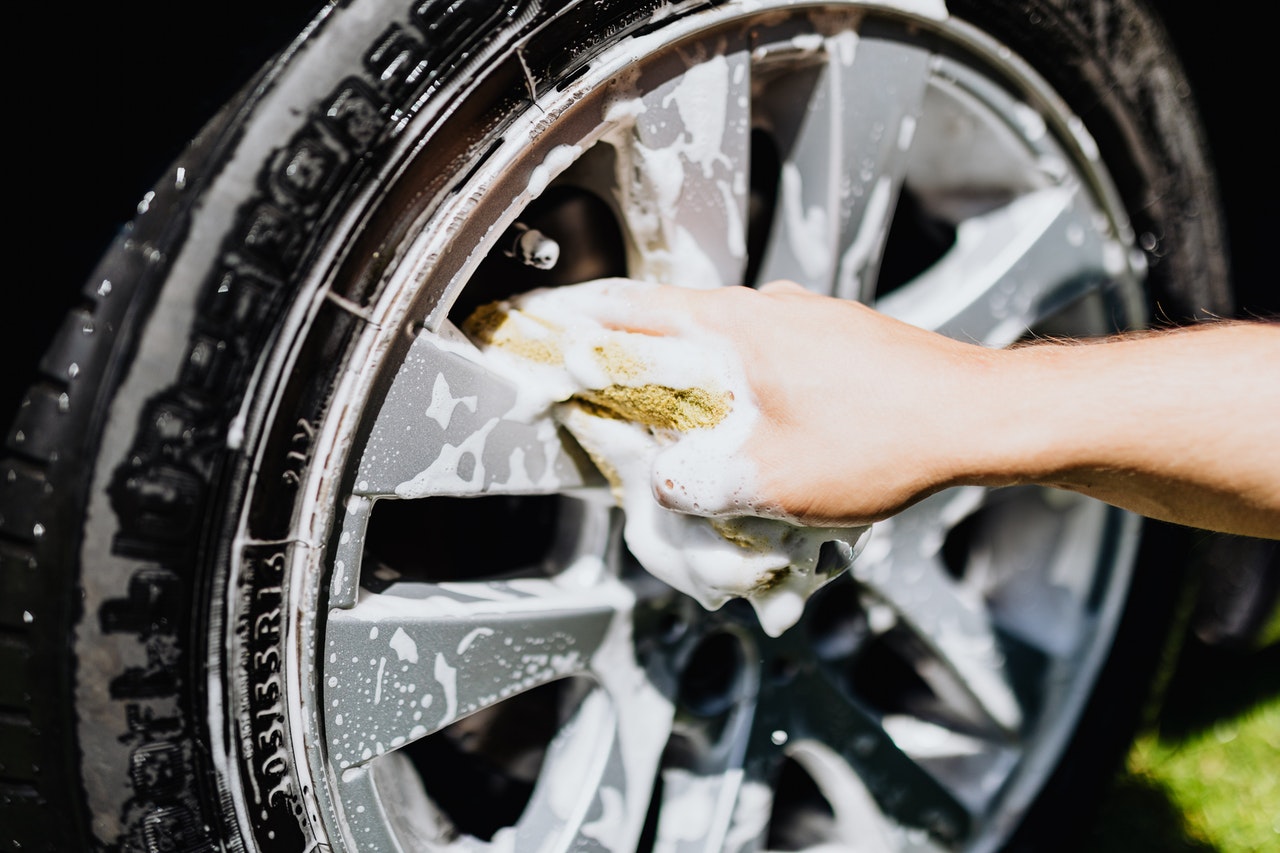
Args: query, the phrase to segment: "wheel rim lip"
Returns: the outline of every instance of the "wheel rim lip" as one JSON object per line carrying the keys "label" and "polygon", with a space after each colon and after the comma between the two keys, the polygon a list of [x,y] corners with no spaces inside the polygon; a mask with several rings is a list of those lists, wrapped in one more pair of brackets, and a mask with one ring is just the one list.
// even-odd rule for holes
{"label": "wheel rim lip", "polygon": [[[312,746],[304,745],[300,734],[295,740],[295,748],[299,753],[307,756],[311,766],[311,771],[315,778],[324,778],[329,771],[327,757]],[[722,13],[700,20],[696,27],[690,24],[687,37],[692,37],[701,31],[710,31],[726,22],[734,20],[734,16],[726,13]],[[321,519],[327,514],[323,507],[333,493],[331,482],[318,485],[311,493],[319,497],[314,503],[314,518]],[[984,40],[982,36],[968,31],[962,27],[956,29],[958,25],[953,23],[947,25],[947,34],[957,38],[961,36],[971,42]],[[364,343],[366,353],[370,354],[370,363],[376,361],[376,352],[385,352],[389,349],[385,343],[380,345],[372,340]],[[319,593],[319,589],[314,587],[304,593],[300,587],[295,592],[297,612],[305,612],[305,606],[301,599],[309,595]],[[305,679],[299,679],[297,689],[304,700],[304,704],[314,709],[322,704],[320,699],[307,700],[302,685]],[[312,728],[319,720],[299,720],[296,732]],[[381,317],[386,317],[396,313],[396,306],[384,301]],[[290,661],[296,672],[305,672],[309,666],[301,659]],[[310,631],[311,637],[318,637],[321,626],[312,624]],[[1108,185],[1104,178],[1093,177],[1106,191]],[[424,253],[411,249],[407,254],[418,254],[423,257],[430,256],[430,251]],[[429,317],[428,322],[439,321],[440,315],[433,312]],[[341,443],[336,436],[331,437],[331,446],[338,447]],[[1109,596],[1108,601],[1118,606],[1119,597]],[[415,270],[412,274],[420,280],[422,270]],[[363,393],[353,393],[352,399],[360,399]],[[305,572],[310,574],[315,570],[308,564]],[[1122,570],[1117,573],[1117,577],[1122,577],[1126,573]],[[1113,212],[1120,210],[1117,205],[1111,208]],[[294,648],[306,648],[302,643]],[[366,390],[370,383],[365,381]],[[1096,662],[1088,665],[1096,666]],[[307,564],[305,559],[302,564]],[[1037,78],[1028,77],[1033,80]]]}

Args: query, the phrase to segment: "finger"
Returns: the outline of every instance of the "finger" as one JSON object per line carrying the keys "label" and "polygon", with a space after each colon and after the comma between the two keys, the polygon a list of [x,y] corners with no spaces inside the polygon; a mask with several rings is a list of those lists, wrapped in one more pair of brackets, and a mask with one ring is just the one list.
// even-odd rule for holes
{"label": "finger", "polygon": [[796,282],[789,280],[781,279],[768,282],[760,286],[758,290],[763,293],[774,294],[807,294],[810,292]]}
{"label": "finger", "polygon": [[665,336],[679,333],[684,312],[682,298],[684,291],[680,288],[623,278],[610,278],[530,292],[511,300],[518,309],[551,320],[584,317],[608,329],[655,336]]}
{"label": "finger", "polygon": [[685,432],[678,441],[655,454],[650,466],[650,485],[653,496],[659,505],[678,512],[707,517],[721,517],[737,515],[756,515],[752,490],[748,486],[753,480],[753,464],[736,451],[739,442],[732,435],[713,437],[709,431],[695,436]]}

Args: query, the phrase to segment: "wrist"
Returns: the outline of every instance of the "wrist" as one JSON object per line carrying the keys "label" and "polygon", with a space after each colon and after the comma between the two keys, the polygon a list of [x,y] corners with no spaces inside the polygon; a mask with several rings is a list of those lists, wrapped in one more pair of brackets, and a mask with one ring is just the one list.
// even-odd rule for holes
{"label": "wrist", "polygon": [[[1065,472],[1087,463],[1088,444],[1076,446],[1076,439],[1085,433],[1071,426],[1073,419],[1088,419],[1091,401],[1072,390],[1080,376],[1060,358],[1067,346],[1048,345],[1001,350],[973,347],[961,364],[961,377],[952,383],[954,390],[965,398],[950,410],[964,414],[953,427],[954,444],[942,446],[952,458],[945,485],[979,485],[995,487],[1052,482]],[[1063,400],[1070,400],[1072,411],[1065,411]]]}
{"label": "wrist", "polygon": [[935,368],[929,378],[927,410],[922,411],[922,419],[926,419],[930,429],[913,440],[919,454],[916,459],[923,495],[949,487],[967,485],[1002,486],[1023,483],[1041,440],[1034,440],[1026,414],[1036,407],[1021,387],[1023,370],[1010,351],[993,349],[948,339],[939,339],[943,351],[930,357]]}

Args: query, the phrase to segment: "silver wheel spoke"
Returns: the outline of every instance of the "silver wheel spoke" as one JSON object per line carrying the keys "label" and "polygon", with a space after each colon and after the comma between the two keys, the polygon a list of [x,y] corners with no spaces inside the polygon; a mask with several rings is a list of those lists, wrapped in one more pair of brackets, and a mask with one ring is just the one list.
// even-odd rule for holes
{"label": "silver wheel spoke", "polygon": [[773,121],[782,157],[782,173],[773,233],[759,280],[791,279],[813,291],[860,299],[872,291],[889,225],[901,185],[914,128],[928,80],[928,53],[918,48],[875,38],[860,38],[850,30],[825,40],[826,61],[818,67],[783,77],[767,89],[763,109]]}
{"label": "silver wheel spoke", "polygon": [[881,299],[876,308],[899,319],[955,338],[993,346],[1006,346],[1020,337],[1036,322],[1052,315],[1098,288],[1124,268],[1125,256],[1118,243],[1098,231],[1091,207],[1075,186],[1057,186],[1022,195],[1008,204],[958,224],[955,245],[942,259],[919,277]]}
{"label": "silver wheel spoke", "polygon": [[[826,749],[810,747],[809,753],[822,752],[828,765],[833,760],[843,763],[860,778],[866,790],[873,793],[879,811],[897,824],[927,828],[946,837],[963,837],[967,830],[971,815],[958,796],[939,781],[912,756],[905,752],[874,719],[861,710],[833,685],[825,674],[817,672],[798,679],[790,690],[796,704],[806,710],[803,730],[798,730],[797,748],[803,753],[805,743],[819,744]],[[873,837],[881,836],[889,824],[882,817],[868,833]],[[837,777],[830,766],[820,769],[833,785]],[[840,790],[823,789],[828,797],[839,796]],[[824,781],[812,767],[806,767],[820,784]],[[858,807],[849,803],[850,812]]]}
{"label": "silver wheel spoke", "polygon": [[617,201],[629,242],[631,277],[700,288],[741,284],[746,261],[746,177],[749,173],[749,120],[751,76],[748,53],[738,51],[695,64],[641,98],[632,130],[619,145],[617,171]]}
{"label": "silver wheel spoke", "polygon": [[856,577],[893,611],[887,620],[900,619],[926,646],[932,659],[919,662],[920,673],[945,702],[978,725],[993,725],[1007,733],[1017,729],[1023,717],[996,643],[993,625],[977,592],[954,581],[942,564],[941,550],[946,534],[983,495],[979,488],[941,492],[880,525],[881,544],[869,547],[851,569]]}
{"label": "silver wheel spoke", "polygon": [[947,788],[974,813],[981,813],[989,801],[990,793],[1017,763],[1020,749],[1017,745],[1000,743],[968,734],[909,715],[890,715],[883,718],[882,724],[899,748],[911,757]]}
{"label": "silver wheel spoke", "polygon": [[765,846],[773,789],[758,778],[765,766],[749,755],[760,695],[753,691],[740,693],[724,713],[711,718],[685,717],[681,733],[689,744],[698,745],[674,764],[663,769],[662,805],[655,848],[670,853],[715,853],[719,851],[753,851]]}
{"label": "silver wheel spoke", "polygon": [[466,356],[470,344],[423,332],[414,342],[384,402],[362,458],[356,479],[355,494],[406,498],[487,494],[545,494],[601,483],[599,474],[563,430],[547,418],[531,423],[510,418],[516,403],[516,388]]}
{"label": "silver wheel spoke", "polygon": [[[804,768],[823,793],[833,812],[832,830],[836,841],[853,851],[868,851],[891,850],[900,847],[898,829],[886,817],[866,784],[843,757],[826,745],[813,740],[797,742],[788,753]],[[924,841],[917,850],[931,850],[936,848]]]}
{"label": "silver wheel spoke", "polygon": [[608,583],[582,589],[565,589],[545,579],[504,582],[443,584],[399,584],[382,594],[364,593],[353,608],[330,610],[326,641],[324,702],[332,761],[339,769],[358,764],[445,727],[456,720],[535,687],[571,675],[585,674],[619,610],[629,607],[630,596],[616,584]]}
{"label": "silver wheel spoke", "polygon": [[518,828],[515,848],[553,851],[590,849],[623,850],[636,848],[648,809],[658,766],[672,729],[674,705],[654,686],[652,679],[636,660],[631,620],[623,618],[613,620],[594,657],[592,672],[597,684],[549,746],[542,775]]}
{"label": "silver wheel spoke", "polygon": [[[648,808],[656,769],[671,730],[672,704],[646,685],[627,696],[612,695],[609,689],[595,689],[549,746],[543,774],[518,829],[516,849],[559,850],[599,849],[610,850],[635,849]],[[633,664],[621,663],[621,669],[639,673]]]}
{"label": "silver wheel spoke", "polygon": [[[1091,603],[1099,577],[1089,555],[1102,546],[1108,514],[1114,512],[1105,505],[1073,493],[1029,488],[992,506],[983,521],[981,548],[969,554],[969,571],[974,586],[983,590],[994,623],[1032,648],[1052,659],[1068,659],[1075,654],[1094,626],[1097,615]],[[1026,567],[1019,571],[1011,571],[1017,553]]]}
{"label": "silver wheel spoke", "polygon": [[681,768],[670,768],[663,773],[663,801],[655,850],[661,853],[717,853],[721,851],[745,852],[763,849],[767,833],[772,797],[770,786],[747,779],[740,768],[721,768],[715,773],[695,772]]}

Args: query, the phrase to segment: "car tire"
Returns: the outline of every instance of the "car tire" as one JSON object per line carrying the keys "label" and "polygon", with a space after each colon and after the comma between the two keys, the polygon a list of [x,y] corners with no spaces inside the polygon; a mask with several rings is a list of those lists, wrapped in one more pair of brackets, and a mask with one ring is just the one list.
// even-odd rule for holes
{"label": "car tire", "polygon": [[[1066,849],[1136,726],[1181,598],[1186,532],[1052,492],[955,490],[880,528],[853,568],[813,599],[800,626],[773,642],[735,605],[709,615],[639,570],[618,537],[621,523],[569,442],[512,429],[503,450],[545,451],[550,488],[517,487],[515,462],[416,500],[396,500],[404,466],[426,468],[459,437],[402,413],[431,399],[430,376],[449,376],[457,419],[503,405],[503,386],[450,360],[454,329],[474,306],[526,289],[621,274],[698,286],[785,278],[997,347],[1038,335],[1092,335],[1231,313],[1225,247],[1212,172],[1185,80],[1156,17],[1133,0],[1090,5],[1034,0],[824,4],[538,3],[355,0],[327,5],[207,126],[166,172],[99,264],[48,347],[7,435],[0,492],[0,669],[0,826],[13,849],[472,849],[485,843],[554,849]],[[958,233],[975,225],[1033,246],[953,311],[943,274],[998,255],[957,253]],[[513,233],[532,226],[558,242],[561,259],[551,271],[521,265],[509,250]],[[703,127],[677,90],[724,83],[725,100],[687,101],[725,120]],[[868,95],[829,81],[868,56],[874,63]],[[835,107],[840,91],[885,123],[872,133]],[[423,435],[424,454],[395,465],[372,461],[411,451],[391,430]],[[832,241],[811,257],[807,217],[816,205]],[[1040,254],[1024,223],[1038,215],[1059,245]],[[661,200],[673,169],[689,182],[679,209]],[[427,619],[414,600],[461,610],[456,622]],[[491,639],[522,649],[518,678]],[[505,621],[477,600],[508,600]],[[923,583],[947,604],[914,602]]]}

